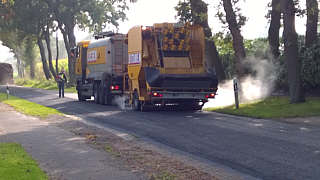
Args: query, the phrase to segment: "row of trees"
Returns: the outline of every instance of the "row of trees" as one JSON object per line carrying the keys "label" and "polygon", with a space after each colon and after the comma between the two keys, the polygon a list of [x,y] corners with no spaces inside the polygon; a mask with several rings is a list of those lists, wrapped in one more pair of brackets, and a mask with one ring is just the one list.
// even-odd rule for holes
{"label": "row of trees", "polygon": [[[302,87],[301,72],[301,65],[302,59],[299,58],[298,37],[295,28],[295,17],[298,15],[307,15],[305,42],[305,46],[308,48],[314,46],[317,42],[317,36],[318,16],[319,12],[317,0],[306,0],[306,10],[299,7],[299,0],[270,0],[270,5],[271,9],[269,14],[270,21],[270,25],[268,37],[269,47],[269,51],[273,59],[278,60],[281,55],[279,47],[281,42],[279,36],[281,24],[281,19],[283,19],[283,27],[284,29],[282,38],[284,45],[284,51],[283,56],[287,65],[289,90],[291,103],[298,103],[304,101],[304,92]],[[216,14],[224,25],[226,24],[231,35],[235,58],[235,75],[240,79],[246,74],[243,65],[246,56],[246,51],[243,37],[241,34],[241,27],[246,23],[246,17],[241,14],[241,9],[238,4],[240,0],[221,0]],[[208,19],[207,4],[201,0],[185,0],[180,2],[176,8],[177,14],[181,22],[192,22],[200,25],[204,27],[207,40],[207,57],[211,59],[220,80],[224,80],[225,76],[219,54],[215,44],[212,40],[212,34],[208,24]]]}
{"label": "row of trees", "polygon": [[271,14],[271,21],[270,25],[268,38],[269,40],[270,50],[272,54],[275,59],[279,58],[280,54],[279,49],[279,32],[281,25],[281,18],[283,18],[283,23],[284,29],[283,34],[284,50],[284,54],[285,60],[287,64],[289,86],[289,90],[291,98],[291,102],[304,102],[304,90],[302,84],[301,67],[303,59],[299,59],[298,36],[295,29],[295,18],[298,12],[301,15],[307,14],[305,41],[304,43],[306,48],[309,48],[316,45],[317,41],[317,37],[318,17],[319,13],[318,4],[317,0],[306,0],[306,11],[298,8],[299,1],[295,0],[272,0],[271,7],[272,7]]}
{"label": "row of trees", "polygon": [[[46,78],[49,79],[56,74],[58,67],[54,68],[52,61],[51,41],[50,37],[53,32],[59,31],[63,34],[64,45],[67,50],[68,57],[69,75],[72,84],[75,80],[75,59],[71,56],[70,49],[76,45],[74,30],[77,26],[82,29],[87,29],[98,32],[105,28],[109,23],[118,27],[118,21],[125,19],[125,10],[128,8],[126,0],[75,0],[71,1],[61,0],[2,0],[0,16],[0,39],[7,47],[11,48],[17,59],[17,64],[20,64],[22,58],[33,59],[34,55],[31,53],[26,56],[20,57],[23,52],[28,53],[37,45],[40,51],[43,68]],[[301,79],[301,63],[302,59],[299,59],[298,40],[298,36],[295,29],[295,18],[297,14],[302,15],[307,14],[305,46],[308,48],[312,47],[317,41],[318,5],[317,0],[306,0],[306,10],[300,8],[299,4],[299,0],[270,0],[270,25],[268,38],[269,46],[269,50],[272,55],[273,59],[279,59],[280,56],[284,57],[287,64],[288,80],[291,102],[294,103],[304,101],[304,96]],[[208,24],[208,5],[202,0],[181,0],[176,8],[180,22],[191,22],[202,26],[205,30],[206,42],[206,55],[209,67],[215,67],[219,80],[224,80],[226,76],[219,53],[216,46],[212,32]],[[239,0],[221,0],[216,14],[222,22],[229,30],[229,34],[232,38],[235,60],[235,75],[240,79],[245,75],[245,71],[243,63],[247,56],[243,37],[241,33],[241,27],[246,23],[246,17],[242,15]],[[281,41],[279,35],[281,24],[281,19],[283,19],[283,34],[284,52],[282,56],[279,48]],[[28,61],[31,70],[34,66],[33,61]],[[135,2],[131,0],[128,2]]]}
{"label": "row of trees", "polygon": [[53,56],[51,48],[51,35],[55,32],[59,31],[63,34],[64,46],[67,51],[68,59],[69,78],[71,84],[75,84],[75,58],[71,56],[70,49],[76,45],[76,39],[74,33],[75,27],[97,32],[101,31],[108,25],[118,26],[118,21],[126,19],[125,12],[128,8],[127,3],[135,1],[119,0],[75,0],[71,1],[61,0],[1,0],[0,15],[0,39],[4,45],[10,48],[14,54],[17,60],[18,70],[23,58],[30,59],[30,69],[34,69],[34,54],[30,53],[27,58],[23,52],[18,52],[23,49],[27,52],[38,46],[40,52],[43,69],[46,78],[49,79],[56,76],[58,69],[53,67],[52,58]]}
{"label": "row of trees", "polygon": [[[18,32],[6,32],[2,31],[0,34],[0,38],[4,46],[9,47],[11,51],[14,55],[14,59],[16,59],[16,66],[18,74],[18,77],[23,78],[25,77],[25,67],[29,68],[29,77],[33,79],[36,76],[35,71],[37,62],[39,59],[39,51],[36,45],[36,41],[28,36],[26,37],[22,37],[21,38],[22,34]],[[55,37],[51,37],[51,42],[50,46],[52,50],[52,54],[57,56],[56,57],[56,61],[58,57],[59,58],[66,58],[67,56],[67,52],[64,47],[64,42],[60,40],[61,41],[57,41],[56,42]],[[45,48],[45,57],[48,57],[48,52]],[[56,66],[56,71],[58,71],[58,69]],[[11,62],[13,61],[12,59]]]}

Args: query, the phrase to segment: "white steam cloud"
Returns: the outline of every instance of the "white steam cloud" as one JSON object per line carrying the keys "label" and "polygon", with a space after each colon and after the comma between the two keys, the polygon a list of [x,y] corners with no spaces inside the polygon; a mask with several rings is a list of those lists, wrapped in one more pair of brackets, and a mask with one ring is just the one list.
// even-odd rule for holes
{"label": "white steam cloud", "polygon": [[[240,94],[240,103],[245,103],[258,100],[263,99],[269,96],[272,92],[274,88],[275,83],[277,76],[277,66],[271,61],[266,59],[262,59],[254,57],[249,57],[244,61],[244,65],[252,71],[251,75],[244,78],[241,81],[240,87],[242,91],[242,94]],[[234,92],[233,87],[233,80],[227,80],[227,81],[220,83],[218,89],[217,95],[214,100],[209,100],[209,102],[205,104],[204,108],[213,107],[220,107],[227,106],[235,104]]]}
{"label": "white steam cloud", "polygon": [[132,107],[127,105],[129,103],[125,103],[129,101],[129,98],[126,96],[117,96],[115,97],[113,102],[122,110],[132,110]]}

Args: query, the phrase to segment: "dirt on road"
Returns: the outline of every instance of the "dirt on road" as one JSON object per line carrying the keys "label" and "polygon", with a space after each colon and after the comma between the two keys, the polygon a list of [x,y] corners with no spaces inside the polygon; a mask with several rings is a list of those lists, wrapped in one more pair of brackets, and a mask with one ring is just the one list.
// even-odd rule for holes
{"label": "dirt on road", "polygon": [[[135,137],[125,138],[108,131],[97,127],[91,126],[69,116],[61,116],[55,115],[44,119],[40,119],[31,117],[26,121],[34,121],[32,122],[40,121],[48,124],[48,127],[52,126],[72,133],[77,137],[85,140],[88,146],[106,154],[106,156],[111,156],[114,161],[124,166],[123,168],[126,169],[135,174],[142,174],[149,179],[186,180],[188,179],[193,180],[211,180],[218,179],[209,173],[202,170],[198,167],[195,167],[191,164],[185,163],[162,152],[159,152],[154,148],[145,144]],[[0,102],[0,112],[17,113],[13,108]],[[59,177],[66,177],[63,175],[50,177],[54,179],[59,179]],[[10,138],[10,134],[0,133],[2,135],[4,134]],[[65,148],[70,148],[67,144]],[[21,121],[23,124],[25,121]],[[26,138],[31,138],[26,136]],[[58,161],[54,163],[59,163]],[[31,152],[32,148],[30,148]]]}
{"label": "dirt on road", "polygon": [[[59,99],[56,92],[37,89],[18,87],[12,87],[11,91],[14,95],[45,106],[53,108],[80,119],[74,122],[79,122],[111,132],[120,138],[124,138],[126,142],[134,142],[135,147],[151,150],[164,156],[170,160],[174,159],[182,163],[221,179],[312,179],[319,180],[320,174],[317,170],[320,160],[318,153],[320,147],[319,138],[320,134],[319,126],[315,126],[310,123],[286,123],[276,120],[247,118],[207,112],[186,112],[164,111],[145,112],[123,111],[114,106],[104,106],[96,104],[92,101],[80,102],[69,98]],[[82,139],[99,139],[100,135],[94,131],[89,133],[87,130],[82,132]],[[109,152],[117,152],[117,147],[107,144],[102,148]],[[205,166],[199,166],[189,162],[189,160]],[[5,87],[0,87],[0,91],[5,92]],[[155,149],[147,147],[151,144],[156,147]],[[122,153],[113,153],[116,158]],[[127,134],[135,137],[126,139]],[[115,133],[108,129],[121,131]],[[165,171],[163,176],[170,176]],[[162,149],[167,152],[162,153]]]}
{"label": "dirt on road", "polygon": [[70,118],[62,116],[52,116],[45,120],[52,123],[53,123],[58,127],[69,131],[78,136],[84,137],[90,146],[101,151],[105,151],[113,156],[113,158],[124,163],[132,172],[141,172],[146,175],[149,179],[154,180],[162,179],[173,180],[213,180],[218,179],[213,175],[205,172],[198,168],[180,161],[180,160],[159,152],[153,147],[148,146],[144,147],[144,144],[135,137],[131,138],[123,138],[116,135],[103,129],[91,126],[76,120],[71,120]]}

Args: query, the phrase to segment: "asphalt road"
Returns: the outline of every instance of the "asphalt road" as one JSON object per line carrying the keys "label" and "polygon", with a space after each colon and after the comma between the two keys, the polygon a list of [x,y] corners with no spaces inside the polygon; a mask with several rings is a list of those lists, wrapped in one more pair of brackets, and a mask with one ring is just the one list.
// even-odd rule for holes
{"label": "asphalt road", "polygon": [[[304,125],[283,123],[271,120],[254,119],[230,116],[215,113],[201,112],[180,112],[168,111],[146,112],[121,111],[118,107],[97,105],[92,102],[79,102],[73,99],[66,98],[62,99],[57,98],[56,92],[26,88],[12,87],[11,92],[15,95],[43,105],[55,108],[67,114],[78,116],[97,124],[115,128],[144,137],[178,150],[209,161],[232,169],[236,171],[259,179],[274,180],[301,180],[312,179],[316,180],[320,179],[320,173],[319,169],[320,165],[320,127],[315,127]],[[0,91],[4,91],[3,86]]]}

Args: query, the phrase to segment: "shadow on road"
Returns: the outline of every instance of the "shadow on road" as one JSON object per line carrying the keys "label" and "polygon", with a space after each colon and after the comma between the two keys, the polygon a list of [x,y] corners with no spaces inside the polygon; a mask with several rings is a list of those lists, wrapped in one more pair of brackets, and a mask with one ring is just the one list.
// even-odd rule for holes
{"label": "shadow on road", "polygon": [[306,127],[303,125],[289,124],[268,120],[236,117],[223,115],[214,113],[198,112],[161,111],[145,112],[123,111],[116,106],[104,106],[95,104],[91,101],[85,102],[79,102],[73,99],[66,98],[56,99],[57,95],[55,92],[26,88],[15,87],[12,91],[14,95],[42,105],[57,109],[64,113],[77,116],[84,119],[89,122],[103,126],[121,130],[153,141],[206,160],[217,163],[236,170],[245,174],[264,179],[312,179],[319,180],[320,174],[317,170],[320,164],[320,158],[319,154],[320,144],[319,140],[320,132],[318,127]]}

